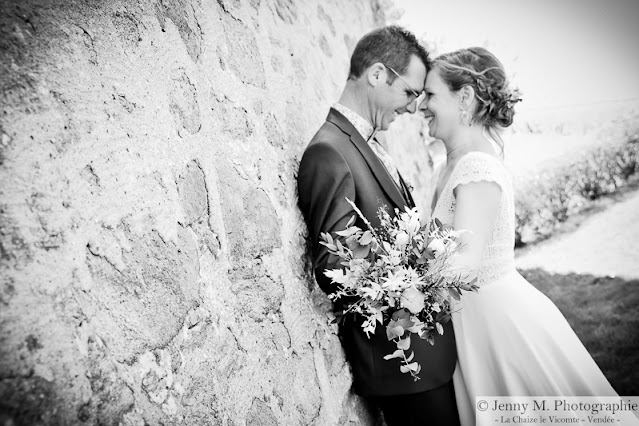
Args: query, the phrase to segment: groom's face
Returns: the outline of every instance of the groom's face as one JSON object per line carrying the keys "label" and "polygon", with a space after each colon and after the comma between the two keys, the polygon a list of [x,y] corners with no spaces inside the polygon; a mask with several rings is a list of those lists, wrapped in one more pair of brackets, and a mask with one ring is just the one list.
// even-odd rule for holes
{"label": "groom's face", "polygon": [[415,101],[415,94],[419,94],[423,91],[426,74],[426,67],[417,56],[412,56],[407,69],[405,73],[395,78],[390,85],[386,81],[388,76],[394,76],[393,71],[386,66],[383,82],[375,87],[372,105],[373,113],[373,126],[386,131],[398,115],[407,112],[414,113],[416,108]]}

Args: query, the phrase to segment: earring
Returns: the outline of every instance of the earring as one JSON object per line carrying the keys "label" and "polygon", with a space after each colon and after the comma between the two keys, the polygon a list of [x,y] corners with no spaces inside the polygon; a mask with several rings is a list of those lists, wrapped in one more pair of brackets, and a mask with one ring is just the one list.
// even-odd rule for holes
{"label": "earring", "polygon": [[471,119],[470,114],[469,114],[467,109],[462,107],[461,110],[459,118],[459,124],[460,124],[471,127]]}

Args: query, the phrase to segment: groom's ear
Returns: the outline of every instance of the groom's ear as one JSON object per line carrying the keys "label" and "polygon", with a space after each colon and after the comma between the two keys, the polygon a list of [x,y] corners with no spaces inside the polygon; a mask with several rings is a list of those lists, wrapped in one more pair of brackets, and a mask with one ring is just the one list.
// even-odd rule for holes
{"label": "groom's ear", "polygon": [[387,77],[386,72],[386,68],[382,63],[377,62],[370,66],[366,72],[368,82],[371,86],[375,87],[381,83],[386,81]]}

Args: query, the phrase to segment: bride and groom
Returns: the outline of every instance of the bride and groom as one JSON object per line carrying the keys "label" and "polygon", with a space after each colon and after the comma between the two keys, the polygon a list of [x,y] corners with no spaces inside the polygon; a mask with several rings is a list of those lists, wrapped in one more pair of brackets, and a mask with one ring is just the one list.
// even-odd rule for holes
{"label": "bride and groom", "polygon": [[[327,294],[336,290],[323,271],[339,267],[339,260],[319,244],[320,233],[342,231],[355,212],[346,199],[353,200],[373,226],[379,227],[378,208],[387,205],[389,211],[415,206],[409,189],[388,153],[375,137],[378,130],[386,130],[398,114],[421,112],[429,122],[429,135],[445,142],[448,160],[438,179],[432,215],[458,229],[466,229],[464,247],[455,262],[474,272],[478,278],[479,293],[464,293],[442,335],[436,337],[434,346],[414,335],[410,344],[421,367],[420,381],[400,372],[394,361],[382,358],[396,349],[380,326],[370,339],[361,330],[361,319],[349,316],[340,325],[340,338],[352,369],[354,390],[380,409],[388,425],[475,425],[475,396],[617,396],[613,389],[555,305],[517,273],[514,264],[514,207],[512,183],[501,161],[501,140],[497,131],[512,124],[517,94],[509,90],[502,64],[484,48],[464,49],[432,59],[409,31],[393,26],[372,31],[359,41],[351,57],[350,72],[343,93],[304,152],[298,171],[299,203],[312,239],[312,259],[317,283]],[[341,310],[348,301],[336,302],[335,310]]]}

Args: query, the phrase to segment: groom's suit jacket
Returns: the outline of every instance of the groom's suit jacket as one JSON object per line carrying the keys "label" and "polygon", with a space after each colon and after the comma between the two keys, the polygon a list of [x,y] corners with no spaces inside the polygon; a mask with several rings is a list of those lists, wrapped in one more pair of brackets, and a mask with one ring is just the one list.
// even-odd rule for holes
{"label": "groom's suit jacket", "polygon": [[[347,202],[346,197],[354,202],[375,228],[380,225],[377,213],[379,207],[386,206],[390,214],[394,216],[394,208],[414,207],[413,200],[405,182],[400,178],[402,188],[398,187],[372,149],[349,121],[335,109],[331,109],[325,122],[310,142],[301,159],[298,176],[299,205],[306,221],[312,243],[312,257],[316,281],[322,290],[329,294],[336,288],[323,273],[326,269],[339,268],[339,259],[329,254],[326,248],[319,244],[321,232],[336,232],[344,229],[355,212]],[[393,353],[396,349],[395,343],[386,339],[385,327],[378,324],[375,334],[369,339],[361,328],[361,320],[348,316],[340,326],[340,335],[347,358],[352,368],[355,393],[367,396],[383,396],[415,393],[429,390],[446,383],[451,379],[457,360],[453,329],[450,322],[444,326],[444,336],[437,336],[434,346],[416,336],[412,337],[411,348],[415,353],[415,360],[421,364],[420,380],[414,381],[410,374],[401,372],[399,359],[384,360],[383,356]],[[358,218],[355,224],[365,230],[366,225]],[[342,309],[339,299],[335,304],[336,311]]]}

